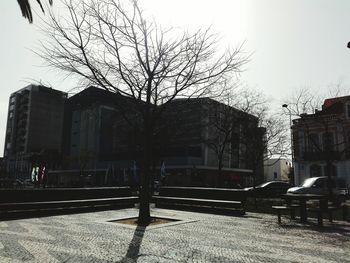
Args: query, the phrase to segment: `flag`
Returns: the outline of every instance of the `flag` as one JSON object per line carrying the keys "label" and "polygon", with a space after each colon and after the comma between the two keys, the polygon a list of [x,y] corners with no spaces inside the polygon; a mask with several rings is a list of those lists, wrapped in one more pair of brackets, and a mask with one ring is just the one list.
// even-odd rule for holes
{"label": "flag", "polygon": [[165,163],[163,160],[160,171],[160,175],[161,179],[164,179],[165,177],[165,172],[166,174],[165,167]]}
{"label": "flag", "polygon": [[134,183],[138,184],[139,182],[138,178],[137,171],[136,161],[133,161],[133,165],[132,169],[133,173],[133,179]]}
{"label": "flag", "polygon": [[35,182],[36,178],[36,167],[33,167],[32,170],[31,177],[31,181],[34,182]]}
{"label": "flag", "polygon": [[127,183],[128,181],[128,176],[127,176],[125,168],[123,168],[123,177],[124,183]]}
{"label": "flag", "polygon": [[41,171],[40,179],[40,183],[43,183],[44,181],[45,174],[46,168],[45,166],[44,166]]}
{"label": "flag", "polygon": [[38,182],[39,178],[39,167],[35,167],[34,170],[34,178],[33,182]]}

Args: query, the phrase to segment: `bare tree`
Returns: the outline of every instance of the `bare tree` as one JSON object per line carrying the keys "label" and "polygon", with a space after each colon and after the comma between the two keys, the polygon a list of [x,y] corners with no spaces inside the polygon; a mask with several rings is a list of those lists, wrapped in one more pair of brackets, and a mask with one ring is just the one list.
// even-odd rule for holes
{"label": "bare tree", "polygon": [[242,137],[242,143],[246,145],[246,153],[251,163],[251,166],[253,170],[253,185],[256,185],[256,181],[258,177],[258,171],[262,169],[261,165],[267,160],[273,158],[280,158],[286,156],[289,144],[288,137],[288,130],[285,122],[285,118],[279,114],[272,113],[269,104],[268,99],[262,93],[252,90],[247,90],[241,95],[245,98],[243,101],[244,103],[240,105],[240,109],[244,112],[248,113],[256,117],[258,124],[255,129],[249,129],[247,121],[242,120],[242,124],[244,133]]}
{"label": "bare tree", "polygon": [[[139,223],[144,224],[150,223],[149,194],[150,168],[153,158],[154,128],[166,104],[179,97],[186,98],[205,96],[215,96],[223,91],[215,86],[230,74],[240,72],[242,66],[247,62],[247,58],[242,56],[241,46],[227,50],[221,56],[217,50],[218,43],[215,35],[208,30],[199,30],[195,33],[183,32],[179,34],[175,28],[164,29],[154,21],[147,20],[136,1],[130,1],[127,6],[118,1],[108,0],[93,0],[88,3],[81,1],[65,1],[65,5],[69,13],[69,18],[59,18],[50,13],[52,19],[46,26],[46,32],[50,39],[48,43],[43,43],[41,55],[47,61],[50,66],[63,70],[69,75],[76,75],[82,77],[86,82],[123,95],[134,101],[142,120],[139,129],[142,135],[141,146],[143,153],[141,171],[141,181]],[[159,105],[163,105],[159,111]]]}
{"label": "bare tree", "polygon": [[296,117],[306,113],[311,113],[315,112],[316,109],[320,109],[322,102],[321,96],[320,96],[314,92],[308,87],[305,87],[293,92],[291,96],[288,96],[283,102],[288,105],[288,107],[291,111],[292,116]]}
{"label": "bare tree", "polygon": [[291,111],[292,116],[297,117],[303,114],[308,114],[313,113],[317,110],[321,110],[324,99],[328,97],[332,98],[337,97],[344,96],[349,94],[349,89],[344,87],[341,81],[328,85],[325,92],[321,92],[313,90],[309,87],[303,87],[294,91],[287,97],[282,102],[288,105],[288,107]]}
{"label": "bare tree", "polygon": [[269,108],[269,101],[262,93],[252,89],[248,89],[247,87],[234,85],[226,95],[221,97],[222,104],[217,103],[211,110],[210,117],[208,121],[208,125],[213,131],[205,143],[213,150],[217,157],[218,161],[218,169],[219,185],[222,180],[222,169],[225,156],[232,155],[236,148],[240,148],[242,161],[253,170],[253,185],[256,185],[257,174],[263,167],[263,161],[275,157],[280,157],[285,156],[288,148],[288,136],[284,118],[280,115],[272,114]]}
{"label": "bare tree", "polygon": [[236,127],[237,110],[231,106],[227,105],[214,101],[209,105],[209,114],[206,125],[207,125],[209,131],[207,137],[203,139],[204,143],[214,152],[217,158],[218,167],[217,184],[219,186],[221,186],[223,182],[222,169],[226,158],[225,157],[231,154],[231,147],[233,140],[233,134]]}
{"label": "bare tree", "polygon": [[[250,127],[249,119],[241,119],[242,133],[240,137],[241,144],[244,145],[245,153],[245,158],[249,161],[249,165],[253,172],[253,190],[257,184],[262,182],[264,165],[266,161],[272,158],[280,158],[286,156],[289,144],[288,130],[282,115],[271,113],[268,100],[262,93],[249,89],[242,93],[243,98],[240,107],[243,112],[249,113],[255,117],[258,124],[254,127]],[[257,209],[257,202],[255,194],[254,197],[254,205]]]}
{"label": "bare tree", "polygon": [[[31,23],[33,22],[33,18],[31,4],[30,6],[29,0],[17,0],[18,3],[20,7],[22,14],[22,16],[26,18]],[[45,12],[43,6],[41,2],[41,0],[36,0],[40,7],[43,13]],[[49,0],[49,4],[52,5],[53,1],[51,0]]]}

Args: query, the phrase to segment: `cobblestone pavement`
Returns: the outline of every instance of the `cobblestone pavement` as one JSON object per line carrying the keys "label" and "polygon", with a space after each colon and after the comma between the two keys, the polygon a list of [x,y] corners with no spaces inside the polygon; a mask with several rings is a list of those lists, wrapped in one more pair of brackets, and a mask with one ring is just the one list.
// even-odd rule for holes
{"label": "cobblestone pavement", "polygon": [[278,226],[276,216],[262,214],[248,213],[244,217],[205,214],[162,209],[152,209],[152,215],[163,217],[176,217],[185,221],[168,225],[150,227],[145,229],[140,227],[122,226],[107,221],[124,217],[137,216],[137,209],[126,209],[124,210],[109,211],[6,221],[0,222],[0,262],[42,262],[46,263],[53,262],[87,263],[92,262],[250,262],[276,262],[280,263],[291,262],[319,263],[326,262],[350,262],[350,223],[338,222],[331,224],[326,222],[324,228],[301,225],[284,218],[284,225]]}

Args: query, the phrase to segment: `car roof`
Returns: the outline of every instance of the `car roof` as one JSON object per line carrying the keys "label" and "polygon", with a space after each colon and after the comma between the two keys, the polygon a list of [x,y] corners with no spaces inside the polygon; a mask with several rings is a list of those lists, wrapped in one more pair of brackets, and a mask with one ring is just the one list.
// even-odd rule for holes
{"label": "car roof", "polygon": [[[339,185],[339,187],[346,187],[346,180],[345,182],[344,178],[336,177],[332,177],[331,180],[336,183],[335,184]],[[304,182],[307,180],[310,181],[312,181],[312,184],[316,182],[318,180],[328,180],[328,177],[326,176],[321,176],[319,177],[314,177],[306,178]]]}
{"label": "car roof", "polygon": [[288,182],[282,181],[269,181],[264,183],[263,183],[259,186],[264,186],[269,184],[276,183],[289,184]]}
{"label": "car roof", "polygon": [[[328,179],[328,176],[322,176],[318,177],[311,177],[306,179],[316,179],[314,180],[321,179]],[[336,177],[331,177],[331,180],[340,181],[344,181],[344,178]]]}

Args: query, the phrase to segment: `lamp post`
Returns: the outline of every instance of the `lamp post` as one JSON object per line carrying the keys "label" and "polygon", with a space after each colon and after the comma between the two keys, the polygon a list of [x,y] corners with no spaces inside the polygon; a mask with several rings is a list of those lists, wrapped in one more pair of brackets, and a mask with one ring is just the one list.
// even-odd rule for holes
{"label": "lamp post", "polygon": [[288,107],[288,104],[283,104],[282,107],[288,110],[289,114],[290,133],[291,147],[291,156],[292,166],[292,170],[290,178],[290,184],[291,182],[294,186],[295,181],[294,174],[294,162],[293,145],[293,140],[292,123],[292,115],[291,111]]}

